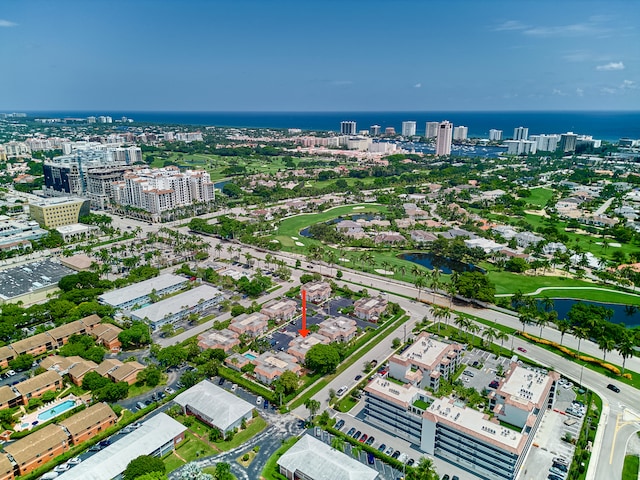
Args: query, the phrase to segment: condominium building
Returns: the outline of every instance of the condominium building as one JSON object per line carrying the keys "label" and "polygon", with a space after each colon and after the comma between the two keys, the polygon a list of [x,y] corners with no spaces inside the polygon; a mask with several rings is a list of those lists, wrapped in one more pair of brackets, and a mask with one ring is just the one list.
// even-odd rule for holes
{"label": "condominium building", "polygon": [[90,203],[87,199],[72,197],[60,197],[56,198],[44,199],[29,203],[29,210],[31,218],[37,222],[42,228],[55,228],[61,226],[79,223],[80,218],[90,213]]}
{"label": "condominium building", "polygon": [[448,121],[444,121],[438,124],[438,132],[436,138],[436,156],[445,156],[450,155],[451,151],[452,136],[453,124]]}
{"label": "condominium building", "polygon": [[254,338],[265,333],[267,331],[269,318],[263,314],[258,312],[254,312],[250,314],[241,314],[240,316],[233,318],[228,328],[240,335],[244,334]]}
{"label": "condominium building", "polygon": [[439,122],[426,122],[425,135],[428,138],[433,138],[437,137],[439,125]]}
{"label": "condominium building", "polygon": [[503,143],[508,147],[507,153],[511,155],[522,155],[535,154],[537,150],[537,142],[530,140],[508,140]]}
{"label": "condominium building", "polygon": [[445,343],[435,339],[427,332],[422,332],[415,340],[413,344],[402,353],[393,355],[389,360],[389,377],[424,388],[431,388],[434,392],[439,389],[441,377],[448,378],[456,371],[460,363],[462,348],[458,343]]}
{"label": "condominium building", "polygon": [[528,140],[528,127],[517,127],[514,129],[513,140]]}
{"label": "condominium building", "polygon": [[386,310],[388,303],[387,299],[380,297],[365,297],[358,300],[354,303],[354,314],[359,318],[364,320],[373,321],[377,320],[382,313]]}
{"label": "condominium building", "polygon": [[490,129],[489,134],[489,140],[492,141],[501,141],[503,138],[503,131],[501,130],[494,129]]}
{"label": "condominium building", "polygon": [[214,189],[209,173],[203,170],[188,170],[182,173],[176,166],[156,169],[144,168],[138,168],[124,174],[124,180],[112,184],[112,199],[115,204],[125,206],[132,206],[146,211],[155,214],[200,202],[208,202],[214,200]]}
{"label": "condominium building", "polygon": [[332,342],[347,342],[354,338],[357,332],[357,324],[355,320],[342,316],[335,318],[328,318],[319,324],[318,334],[328,338]]}
{"label": "condominium building", "polygon": [[564,152],[574,152],[576,148],[578,136],[572,132],[568,132],[560,136],[559,148]]}
{"label": "condominium building", "polygon": [[556,150],[560,139],[560,135],[551,135],[542,134],[538,135],[531,135],[530,140],[536,142],[536,151],[545,151],[552,152]]}
{"label": "condominium building", "polygon": [[356,135],[357,133],[357,125],[355,121],[342,121],[340,125],[340,133],[343,135]]}
{"label": "condominium building", "polygon": [[461,140],[466,140],[468,136],[468,127],[464,126],[458,126],[453,128],[453,139],[456,140],[463,141]]}
{"label": "condominium building", "polygon": [[297,359],[293,356],[283,352],[266,352],[250,361],[255,365],[254,374],[259,381],[265,384],[270,385],[286,371],[290,371],[298,375],[302,372]]}
{"label": "condominium building", "polygon": [[332,292],[330,284],[328,282],[320,281],[313,281],[303,285],[300,289],[306,291],[306,297],[308,301],[315,303],[320,303],[325,301],[329,299]]}
{"label": "condominium building", "polygon": [[381,131],[381,126],[379,125],[372,125],[369,130],[369,134],[372,136],[376,136],[380,135]]}
{"label": "condominium building", "polygon": [[405,121],[403,122],[402,123],[402,135],[411,137],[416,135],[416,122],[414,121]]}
{"label": "condominium building", "polygon": [[289,320],[295,316],[297,311],[297,303],[290,299],[285,298],[281,299],[275,299],[262,305],[261,313],[269,317],[269,319],[278,321]]}
{"label": "condominium building", "polygon": [[133,309],[141,307],[151,302],[153,297],[159,298],[179,291],[185,288],[189,282],[188,278],[172,274],[165,274],[125,287],[104,293],[98,297],[100,303],[119,309]]}

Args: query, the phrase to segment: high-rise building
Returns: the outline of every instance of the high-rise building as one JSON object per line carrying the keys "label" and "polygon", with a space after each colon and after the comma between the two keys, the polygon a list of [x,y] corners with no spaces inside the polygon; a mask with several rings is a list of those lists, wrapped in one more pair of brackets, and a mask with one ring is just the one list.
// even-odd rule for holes
{"label": "high-rise building", "polygon": [[501,141],[503,138],[503,130],[491,129],[489,132],[489,140],[492,141]]}
{"label": "high-rise building", "polygon": [[530,140],[536,142],[537,151],[543,151],[552,152],[556,150],[560,137],[559,135],[553,135],[541,134],[539,135],[531,135]]}
{"label": "high-rise building", "polygon": [[396,135],[396,132],[394,127],[386,127],[385,130],[385,135]]}
{"label": "high-rise building", "polygon": [[381,126],[379,125],[372,125],[369,130],[370,135],[372,136],[376,136],[380,135],[381,131]]}
{"label": "high-rise building", "polygon": [[439,122],[428,122],[426,123],[425,136],[428,138],[434,138],[436,137],[438,132]]}
{"label": "high-rise building", "polygon": [[443,156],[450,155],[451,151],[452,136],[453,124],[448,121],[444,121],[439,123],[437,136],[436,139],[436,156]]}
{"label": "high-rise building", "polygon": [[464,126],[458,126],[453,128],[453,139],[456,140],[466,140],[468,135],[468,127]]}
{"label": "high-rise building", "polygon": [[560,135],[560,139],[559,148],[564,152],[574,152],[576,148],[577,142],[577,135],[572,132],[568,132]]}
{"label": "high-rise building", "polygon": [[528,127],[516,127],[514,130],[513,140],[527,140],[528,138]]}
{"label": "high-rise building", "polygon": [[342,121],[341,123],[341,127],[340,131],[342,135],[355,135],[357,132],[356,122],[354,121]]}
{"label": "high-rise building", "polygon": [[537,142],[530,140],[508,140],[503,143],[508,147],[507,154],[514,155],[520,155],[535,154],[537,150],[536,151]]}
{"label": "high-rise building", "polygon": [[416,122],[414,121],[406,121],[402,122],[402,135],[404,136],[408,136],[410,137],[415,135],[416,133]]}

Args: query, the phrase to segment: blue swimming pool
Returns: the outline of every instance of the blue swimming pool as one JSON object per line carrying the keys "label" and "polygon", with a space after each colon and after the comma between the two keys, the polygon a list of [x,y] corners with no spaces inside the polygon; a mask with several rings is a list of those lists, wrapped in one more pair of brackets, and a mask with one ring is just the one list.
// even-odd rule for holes
{"label": "blue swimming pool", "polygon": [[67,400],[46,410],[38,414],[37,417],[39,421],[44,422],[61,414],[68,410],[72,409],[75,405],[75,401],[71,400]]}
{"label": "blue swimming pool", "polygon": [[246,359],[253,360],[257,357],[256,356],[249,353],[245,353],[244,355]]}

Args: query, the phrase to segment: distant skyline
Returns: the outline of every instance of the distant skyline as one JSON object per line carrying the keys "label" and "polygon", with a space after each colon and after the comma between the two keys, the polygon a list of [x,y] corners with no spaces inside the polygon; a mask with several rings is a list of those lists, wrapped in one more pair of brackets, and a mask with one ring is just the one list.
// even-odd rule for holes
{"label": "distant skyline", "polygon": [[387,111],[640,110],[640,2],[625,0],[544,0],[515,2],[511,0],[390,1],[328,0],[320,1],[264,0],[132,0],[55,0],[7,0],[0,9],[0,111],[346,111]]}

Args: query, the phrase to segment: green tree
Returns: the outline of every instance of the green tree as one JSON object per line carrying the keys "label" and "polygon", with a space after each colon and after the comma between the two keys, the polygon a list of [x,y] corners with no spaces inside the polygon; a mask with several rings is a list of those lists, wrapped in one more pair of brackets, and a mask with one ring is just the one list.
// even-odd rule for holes
{"label": "green tree", "polygon": [[163,367],[171,367],[179,365],[186,360],[187,356],[187,352],[182,346],[176,345],[172,345],[164,348],[159,351],[156,357],[157,359]]}
{"label": "green tree", "polygon": [[622,374],[624,374],[626,362],[627,358],[632,357],[635,351],[635,347],[632,335],[626,332],[622,336],[622,337],[619,341],[617,348],[618,353],[623,357]]}
{"label": "green tree", "polygon": [[21,354],[12,360],[8,362],[10,368],[18,371],[22,371],[31,368],[33,361],[33,356],[29,354]]}
{"label": "green tree", "polygon": [[316,372],[322,374],[326,374],[334,372],[340,361],[340,355],[336,348],[332,345],[316,344],[309,349],[305,357],[305,363],[307,367]]}
{"label": "green tree", "polygon": [[495,291],[495,286],[486,276],[479,272],[475,271],[471,272],[461,272],[458,276],[455,286],[459,294],[467,298],[471,298],[486,302],[492,303],[494,301]]}
{"label": "green tree", "polygon": [[235,478],[231,472],[231,468],[229,464],[224,462],[221,462],[216,464],[215,474],[214,475],[216,480],[232,480]]}
{"label": "green tree", "polygon": [[321,405],[320,402],[312,398],[308,398],[304,403],[305,408],[307,408],[310,414],[311,419],[315,416]]}
{"label": "green tree", "polygon": [[142,455],[130,461],[123,473],[123,480],[135,480],[139,477],[152,472],[159,472],[164,474],[166,470],[164,463],[160,458],[148,455]]}
{"label": "green tree", "polygon": [[424,456],[423,455],[417,465],[410,470],[407,475],[407,480],[438,480],[438,475],[431,459]]}
{"label": "green tree", "polygon": [[299,383],[299,378],[294,372],[287,370],[280,376],[280,382],[284,389],[285,394],[289,394],[294,392],[297,390]]}

